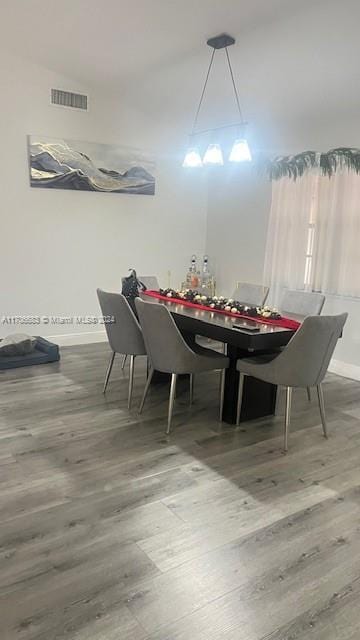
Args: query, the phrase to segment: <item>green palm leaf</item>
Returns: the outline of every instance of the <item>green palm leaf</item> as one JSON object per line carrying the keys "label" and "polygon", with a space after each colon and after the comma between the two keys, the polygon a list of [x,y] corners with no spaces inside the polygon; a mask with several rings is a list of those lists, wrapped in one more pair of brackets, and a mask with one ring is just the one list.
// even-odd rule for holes
{"label": "green palm leaf", "polygon": [[345,169],[349,171],[353,171],[358,174],[360,173],[360,149],[354,148],[339,147],[331,150],[325,153],[318,154],[314,151],[307,151],[291,156],[278,156],[271,160],[267,160],[263,165],[267,174],[271,180],[277,180],[283,177],[288,177],[295,180],[303,176],[306,172],[315,168],[319,168],[322,174],[329,177],[333,176],[338,170]]}

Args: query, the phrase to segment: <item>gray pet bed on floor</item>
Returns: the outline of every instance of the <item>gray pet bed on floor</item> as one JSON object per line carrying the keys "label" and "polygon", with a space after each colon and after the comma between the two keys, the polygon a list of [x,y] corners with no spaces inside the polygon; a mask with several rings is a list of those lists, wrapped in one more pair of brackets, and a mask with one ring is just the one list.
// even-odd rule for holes
{"label": "gray pet bed on floor", "polygon": [[41,337],[36,336],[36,340],[35,349],[30,353],[25,355],[11,356],[4,356],[0,357],[0,370],[8,369],[25,366],[48,363],[60,360],[59,348],[57,344],[52,343]]}

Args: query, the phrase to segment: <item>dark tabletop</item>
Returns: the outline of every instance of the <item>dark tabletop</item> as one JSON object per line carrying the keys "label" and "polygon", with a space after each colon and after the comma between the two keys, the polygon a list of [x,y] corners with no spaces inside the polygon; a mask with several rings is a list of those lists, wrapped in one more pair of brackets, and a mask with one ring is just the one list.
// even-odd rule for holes
{"label": "dark tabletop", "polygon": [[[257,351],[270,349],[286,345],[294,333],[294,330],[263,323],[257,320],[237,318],[217,313],[211,310],[204,310],[188,307],[176,302],[168,302],[144,296],[145,300],[152,303],[165,305],[172,314],[177,325],[185,333],[202,335],[246,350]],[[261,330],[255,333],[249,331],[254,326]],[[294,319],[302,320],[295,316],[290,316]],[[241,329],[234,329],[234,325]]]}

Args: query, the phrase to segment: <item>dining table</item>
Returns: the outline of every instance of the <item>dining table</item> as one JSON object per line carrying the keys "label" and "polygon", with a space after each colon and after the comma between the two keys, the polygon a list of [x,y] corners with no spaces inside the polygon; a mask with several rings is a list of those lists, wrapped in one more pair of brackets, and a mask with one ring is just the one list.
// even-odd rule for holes
{"label": "dining table", "polygon": [[[239,374],[236,368],[237,361],[242,358],[248,358],[278,351],[287,344],[296,331],[294,327],[281,326],[263,321],[259,318],[243,317],[219,313],[215,310],[188,306],[175,299],[166,300],[150,297],[145,293],[141,296],[148,302],[165,305],[170,312],[177,326],[190,346],[197,335],[222,343],[230,362],[225,374],[225,390],[222,420],[230,424],[236,424],[236,415],[238,394]],[[259,380],[247,375],[244,383],[241,413],[241,420],[252,420],[275,413],[277,386]],[[294,325],[300,326],[302,318],[293,314],[290,318]]]}

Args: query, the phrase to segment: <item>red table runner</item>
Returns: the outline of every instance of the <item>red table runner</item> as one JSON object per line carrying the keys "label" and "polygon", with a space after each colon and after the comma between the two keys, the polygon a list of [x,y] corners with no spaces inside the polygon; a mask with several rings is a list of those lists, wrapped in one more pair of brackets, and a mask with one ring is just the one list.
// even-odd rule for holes
{"label": "red table runner", "polygon": [[145,290],[143,294],[157,299],[172,303],[180,304],[184,306],[230,316],[236,318],[241,318],[265,324],[269,324],[280,327],[292,330],[297,330],[301,323],[295,320],[289,318],[283,317],[281,319],[277,319],[254,317],[243,314],[217,309],[213,309],[208,306],[194,303],[187,300],[164,296],[158,292],[153,290]]}

